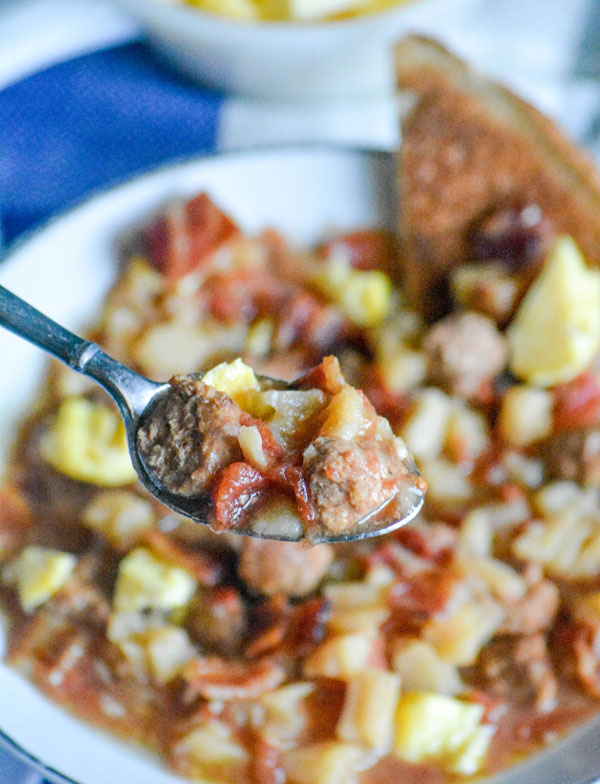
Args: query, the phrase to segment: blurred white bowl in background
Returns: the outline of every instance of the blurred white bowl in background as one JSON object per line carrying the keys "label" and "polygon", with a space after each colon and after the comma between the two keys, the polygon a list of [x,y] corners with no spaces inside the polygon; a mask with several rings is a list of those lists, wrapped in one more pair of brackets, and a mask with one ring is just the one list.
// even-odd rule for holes
{"label": "blurred white bowl in background", "polygon": [[282,100],[320,99],[389,92],[393,89],[392,44],[407,32],[422,32],[444,38],[444,29],[462,13],[468,21],[468,12],[479,0],[417,0],[382,12],[354,17],[342,21],[309,23],[275,22],[245,23],[207,13],[181,3],[158,0],[111,0],[132,15],[147,32],[151,44],[165,61],[196,80],[227,91],[258,97]]}

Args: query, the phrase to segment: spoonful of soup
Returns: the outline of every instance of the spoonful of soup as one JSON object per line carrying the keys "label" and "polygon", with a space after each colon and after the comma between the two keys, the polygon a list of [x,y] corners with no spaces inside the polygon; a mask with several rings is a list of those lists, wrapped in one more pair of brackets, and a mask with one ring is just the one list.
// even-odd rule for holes
{"label": "spoonful of soup", "polygon": [[332,542],[362,539],[390,532],[415,518],[423,504],[426,487],[403,441],[394,435],[387,420],[379,416],[364,394],[345,382],[336,357],[328,356],[315,369],[291,383],[255,374],[241,359],[221,364],[205,373],[172,378],[168,383],[156,383],[113,359],[96,344],[76,336],[4,288],[0,286],[0,325],[53,355],[77,371],[97,381],[115,401],[123,417],[132,464],[142,485],[157,499],[176,512],[219,531],[287,541]]}

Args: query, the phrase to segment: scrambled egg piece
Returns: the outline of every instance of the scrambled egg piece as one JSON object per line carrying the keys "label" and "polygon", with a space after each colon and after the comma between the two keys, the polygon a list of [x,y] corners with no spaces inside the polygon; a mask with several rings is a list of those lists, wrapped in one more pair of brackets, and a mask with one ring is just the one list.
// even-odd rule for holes
{"label": "scrambled egg piece", "polygon": [[190,600],[195,592],[196,582],[188,572],[157,557],[150,550],[141,547],[133,550],[121,560],[114,592],[113,605],[118,612],[136,612],[150,609],[163,610],[173,610],[185,606]]}
{"label": "scrambled egg piece", "polygon": [[12,566],[11,573],[9,579],[16,584],[22,606],[26,612],[31,612],[50,598],[64,585],[71,575],[77,560],[75,556],[69,553],[37,546],[29,546],[24,548]]}
{"label": "scrambled egg piece", "polygon": [[313,283],[319,292],[338,305],[347,317],[359,326],[374,327],[381,323],[390,311],[392,303],[392,284],[387,275],[377,270],[367,271],[355,270],[346,263],[334,261],[320,266],[313,278]]}
{"label": "scrambled egg piece", "polygon": [[545,387],[568,381],[580,374],[589,364],[600,349],[600,272],[588,269],[578,248],[570,237],[562,236],[557,240],[543,269],[526,295],[508,331],[510,369],[518,377],[534,385]]}
{"label": "scrambled egg piece", "polygon": [[252,368],[245,364],[240,357],[231,362],[223,362],[206,372],[202,378],[204,383],[231,397],[242,409],[247,410],[255,393],[260,390],[260,385]]}
{"label": "scrambled egg piece", "polygon": [[435,762],[449,772],[465,775],[470,775],[480,771],[495,728],[480,724],[484,710],[483,706],[436,693],[413,692],[401,695],[396,716],[396,733],[393,751],[409,763]]}
{"label": "scrambled egg piece", "polygon": [[259,7],[251,0],[187,0],[188,4],[207,12],[222,15],[241,21],[256,21],[259,17]]}
{"label": "scrambled egg piece", "polygon": [[137,477],[129,456],[125,427],[119,415],[107,407],[90,401],[82,397],[71,397],[62,403],[42,449],[44,457],[55,469],[74,479],[101,486],[117,486],[129,484],[135,481]]}

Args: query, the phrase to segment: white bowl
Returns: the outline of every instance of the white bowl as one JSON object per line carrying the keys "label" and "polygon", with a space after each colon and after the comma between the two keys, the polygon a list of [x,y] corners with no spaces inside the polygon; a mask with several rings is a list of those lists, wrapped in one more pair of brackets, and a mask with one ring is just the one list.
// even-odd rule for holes
{"label": "white bowl", "polygon": [[478,0],[418,0],[386,11],[339,21],[308,24],[271,22],[245,23],[206,13],[172,0],[111,0],[129,12],[147,32],[150,42],[166,61],[193,78],[220,89],[259,97],[282,100],[317,99],[389,92],[393,87],[392,45],[404,34],[417,31],[441,37],[458,14],[465,14]]}
{"label": "white bowl", "polygon": [[[395,227],[394,159],[389,154],[306,147],[235,153],[167,167],[94,198],[36,232],[12,250],[0,265],[0,282],[72,330],[80,330],[98,315],[100,305],[118,272],[116,242],[123,233],[175,195],[191,195],[205,189],[251,233],[269,225],[279,228],[293,241],[303,244],[318,242],[327,232],[368,226]],[[182,784],[183,780],[166,770],[158,760],[99,731],[65,713],[1,661],[6,639],[0,622],[0,742],[43,772],[48,779],[66,784]],[[0,328],[0,413],[0,478],[19,423],[38,393],[47,361],[41,351]],[[550,749],[485,784],[591,784],[600,770],[599,717]]]}

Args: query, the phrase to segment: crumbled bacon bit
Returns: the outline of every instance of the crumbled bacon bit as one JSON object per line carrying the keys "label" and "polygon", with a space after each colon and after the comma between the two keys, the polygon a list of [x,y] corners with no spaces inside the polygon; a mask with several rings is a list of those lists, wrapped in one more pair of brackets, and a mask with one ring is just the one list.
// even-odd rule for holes
{"label": "crumbled bacon bit", "polygon": [[215,656],[193,659],[184,668],[183,677],[187,685],[184,696],[184,701],[191,701],[198,696],[211,700],[237,700],[254,698],[281,685],[285,679],[285,674],[281,667],[266,659],[252,661],[230,660]]}
{"label": "crumbled bacon bit", "polygon": [[570,382],[556,387],[554,391],[555,400],[553,416],[555,430],[563,430],[584,427],[582,428],[597,426],[600,422],[600,380],[594,372],[585,372]]}
{"label": "crumbled bacon bit", "polygon": [[295,386],[299,389],[319,389],[329,395],[337,394],[345,386],[345,381],[338,360],[335,356],[325,356],[319,365],[314,368],[295,382]]}
{"label": "crumbled bacon bit", "polygon": [[260,489],[264,487],[266,480],[263,474],[245,462],[237,462],[231,464],[221,472],[220,477],[216,482],[214,491],[215,515],[212,527],[217,531],[224,531],[236,527],[244,511],[250,506],[257,496]]}
{"label": "crumbled bacon bit", "polygon": [[397,259],[396,237],[390,232],[379,229],[366,229],[347,233],[334,238],[320,246],[318,252],[323,258],[328,259],[340,256],[349,261],[352,267],[363,270],[385,270],[394,269]]}
{"label": "crumbled bacon bit", "polygon": [[176,205],[169,209],[148,228],[146,237],[149,254],[156,267],[172,282],[177,281],[210,259],[219,248],[239,234],[239,227],[230,217],[214,204],[206,193],[201,194],[183,205]]}
{"label": "crumbled bacon bit", "polygon": [[286,773],[282,765],[282,750],[271,744],[259,733],[253,733],[252,744],[252,753],[249,770],[251,784],[285,784],[287,777]]}
{"label": "crumbled bacon bit", "polygon": [[168,535],[156,530],[152,530],[144,533],[144,539],[157,554],[165,557],[173,563],[183,568],[195,577],[202,586],[215,586],[221,581],[224,571],[223,561],[215,555],[192,544],[185,544]]}

